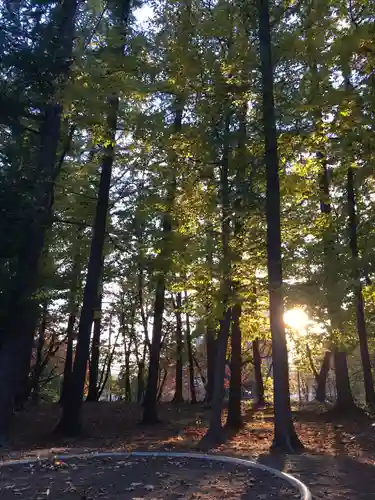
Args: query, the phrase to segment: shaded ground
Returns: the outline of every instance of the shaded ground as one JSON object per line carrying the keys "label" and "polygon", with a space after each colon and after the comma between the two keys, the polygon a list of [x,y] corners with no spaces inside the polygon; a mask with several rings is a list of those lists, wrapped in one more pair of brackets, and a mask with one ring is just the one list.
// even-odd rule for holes
{"label": "shaded ground", "polygon": [[[333,500],[364,499],[375,498],[375,428],[371,428],[371,421],[364,416],[349,417],[333,421],[325,414],[320,415],[315,411],[298,412],[295,416],[297,431],[307,449],[305,454],[288,458],[270,456],[269,451],[273,433],[273,425],[271,409],[257,412],[245,411],[245,426],[238,434],[210,452],[257,459],[278,468],[293,473],[309,486],[315,498],[329,498]],[[160,414],[163,424],[145,428],[137,424],[141,416],[141,411],[135,404],[117,403],[85,403],[84,408],[84,422],[88,434],[85,438],[57,441],[51,438],[50,433],[58,420],[59,410],[58,405],[42,405],[19,414],[16,419],[11,453],[3,452],[3,459],[30,454],[32,450],[44,449],[45,455],[70,449],[88,450],[117,450],[121,451],[163,449],[179,451],[194,450],[205,432],[209,413],[201,405],[161,405]]]}
{"label": "shaded ground", "polygon": [[119,499],[124,500],[190,500],[194,499],[209,500],[215,499],[250,500],[261,499],[268,500],[300,498],[299,492],[286,482],[267,473],[257,470],[194,459],[138,458],[132,457],[128,459],[112,459],[108,458],[83,460],[68,460],[63,462],[54,460],[26,466],[11,466],[0,469],[0,499],[5,500],[14,500],[19,497],[40,500],[46,499],[77,500],[92,500],[96,499],[111,500]]}

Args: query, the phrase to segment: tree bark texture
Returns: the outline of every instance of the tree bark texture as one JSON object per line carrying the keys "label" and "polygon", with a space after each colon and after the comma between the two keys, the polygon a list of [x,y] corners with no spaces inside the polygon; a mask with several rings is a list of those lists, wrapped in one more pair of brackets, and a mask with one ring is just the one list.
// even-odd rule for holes
{"label": "tree bark texture", "polygon": [[272,336],[273,377],[275,424],[273,446],[286,451],[294,451],[302,446],[296,434],[293,423],[290,402],[288,358],[285,330],[283,319],[284,312],[282,283],[280,199],[279,164],[274,97],[274,69],[272,61],[271,31],[268,0],[258,0],[259,30],[260,55],[261,63],[263,114],[267,192],[266,207],[267,233],[267,257],[270,309],[270,324]]}

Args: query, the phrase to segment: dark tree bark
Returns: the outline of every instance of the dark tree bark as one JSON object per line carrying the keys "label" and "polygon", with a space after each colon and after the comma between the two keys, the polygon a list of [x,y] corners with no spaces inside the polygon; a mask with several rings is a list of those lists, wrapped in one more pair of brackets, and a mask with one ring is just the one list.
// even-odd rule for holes
{"label": "dark tree bark", "polygon": [[159,378],[159,385],[157,397],[157,401],[159,402],[163,394],[163,390],[167,379],[168,372],[169,371],[165,368],[163,372],[163,376],[161,378],[161,371],[160,369]]}
{"label": "dark tree bark", "polygon": [[226,362],[226,357],[231,321],[232,312],[229,303],[231,296],[231,274],[230,237],[231,230],[230,223],[231,212],[230,214],[229,183],[228,177],[229,173],[229,135],[231,116],[231,111],[227,101],[225,105],[227,109],[225,109],[223,146],[221,167],[220,171],[221,211],[221,228],[223,273],[221,287],[221,293],[223,308],[223,316],[220,322],[220,328],[218,337],[216,341],[216,350],[215,371],[214,386],[209,427],[204,440],[208,442],[217,443],[221,442],[223,438],[221,417],[224,394],[224,386]]}
{"label": "dark tree bark", "polygon": [[274,70],[272,60],[271,31],[268,0],[258,0],[260,56],[261,62],[263,113],[267,191],[266,209],[267,229],[267,256],[270,308],[270,322],[272,338],[273,375],[275,423],[273,447],[288,451],[294,451],[303,447],[296,434],[293,423],[290,402],[288,356],[283,318],[284,310],[283,306],[281,240],[280,199],[279,166],[276,124],[274,96]]}
{"label": "dark tree bark", "polygon": [[59,403],[62,404],[64,399],[69,394],[69,386],[71,378],[73,365],[73,352],[74,330],[79,308],[79,302],[78,295],[81,288],[81,242],[83,230],[83,227],[78,227],[77,231],[76,240],[74,244],[73,252],[72,279],[68,302],[68,306],[69,314],[66,334],[67,338],[66,353],[64,367],[63,380],[61,390]]}
{"label": "dark tree bark", "polygon": [[[175,167],[171,164],[170,168],[173,177],[170,180],[166,202],[167,208],[162,221],[163,243],[161,252],[159,256],[159,268],[156,280],[156,284],[154,308],[154,317],[147,384],[143,407],[143,417],[142,422],[145,424],[153,424],[158,422],[157,409],[157,391],[162,334],[162,327],[164,310],[165,294],[166,276],[170,268],[172,237],[172,221],[171,212],[174,202],[176,186]],[[174,133],[180,133],[182,128],[182,119],[184,103],[182,99],[178,97],[175,100]],[[177,160],[173,157],[172,162]]]}
{"label": "dark tree bark", "polygon": [[205,388],[206,392],[205,399],[206,404],[210,405],[212,400],[214,384],[215,374],[216,345],[216,335],[215,328],[210,324],[210,320],[206,326],[205,340],[206,346],[207,378]]}
{"label": "dark tree bark", "polygon": [[[0,328],[3,333],[0,354],[0,445],[6,442],[14,406],[14,400],[21,382],[22,362],[31,352],[32,341],[29,337],[33,335],[35,330],[28,328],[30,324],[36,324],[37,306],[33,297],[38,284],[38,275],[40,259],[44,245],[46,234],[52,223],[52,212],[55,181],[59,172],[56,164],[60,135],[60,126],[62,106],[55,96],[56,91],[60,90],[69,73],[73,45],[74,21],[76,10],[76,0],[65,0],[56,6],[54,19],[58,43],[50,44],[51,65],[54,70],[54,80],[46,82],[46,90],[52,96],[42,111],[43,116],[39,130],[40,143],[35,172],[35,213],[30,214],[30,223],[26,225],[22,244],[18,256],[18,263],[9,299],[9,307]],[[60,86],[57,90],[55,82]]]}
{"label": "dark tree bark", "polygon": [[182,314],[181,310],[182,306],[182,297],[181,292],[177,292],[175,313],[176,317],[176,349],[175,382],[175,392],[173,400],[174,403],[183,403],[183,345],[182,322]]}
{"label": "dark tree bark", "polygon": [[262,361],[261,358],[259,344],[259,340],[258,338],[252,341],[253,361],[254,372],[254,376],[256,391],[256,400],[255,402],[256,406],[261,407],[265,405],[264,388],[262,373],[261,366]]}
{"label": "dark tree bark", "polygon": [[[331,328],[342,333],[342,325],[340,315],[340,299],[337,291],[336,274],[332,268],[332,263],[337,261],[337,256],[335,248],[335,239],[331,221],[329,227],[323,236],[324,252],[324,265],[325,281],[324,285],[327,303],[327,308],[331,324]],[[348,367],[346,358],[347,353],[338,346],[334,345],[332,349],[334,355],[336,376],[337,405],[340,410],[344,410],[344,404],[346,404],[348,409],[354,406],[354,402],[350,388]],[[319,181],[320,193],[320,204],[321,212],[331,219],[331,210],[329,186],[329,174],[327,164],[324,153],[320,152],[317,155],[321,163],[321,173]]]}
{"label": "dark tree bark", "polygon": [[176,305],[175,309],[176,321],[176,354],[175,377],[175,393],[172,402],[177,403],[183,403],[183,345],[182,322],[182,314],[181,310],[182,306],[182,297],[181,292],[178,292],[176,298]]}
{"label": "dark tree bark", "polygon": [[[231,372],[228,407],[228,412],[226,426],[235,430],[239,429],[243,426],[241,411],[242,387],[242,334],[240,324],[242,309],[240,291],[240,280],[234,277],[233,282],[233,294],[235,303],[232,309],[231,350]],[[241,262],[243,247],[241,243],[241,236],[243,232],[243,222],[245,213],[244,194],[244,189],[247,172],[247,154],[246,143],[247,137],[246,124],[247,102],[242,107],[239,113],[239,118],[238,145],[236,155],[236,160],[237,168],[235,180],[236,189],[233,207],[235,213],[234,226],[235,249],[232,260],[234,269]]]}
{"label": "dark tree bark", "polygon": [[228,413],[226,425],[232,429],[240,429],[243,424],[241,412],[242,380],[242,366],[241,343],[241,331],[240,326],[241,304],[237,303],[232,307],[231,356],[231,362],[230,366],[231,372],[228,407]]}
{"label": "dark tree bark", "polygon": [[130,402],[132,399],[131,389],[130,372],[130,352],[127,352],[125,358],[125,401]]}
{"label": "dark tree bark", "polygon": [[48,309],[48,303],[45,299],[42,306],[42,312],[38,335],[38,342],[37,347],[36,360],[32,377],[32,399],[33,403],[37,403],[40,399],[39,390],[39,386],[40,378],[42,374],[44,366],[43,363],[43,350],[45,343],[45,335],[47,323]]}
{"label": "dark tree bark", "polygon": [[354,293],[355,297],[357,330],[359,341],[364,380],[364,384],[367,404],[375,405],[375,394],[368,345],[368,340],[364,306],[364,302],[360,277],[358,244],[357,233],[357,221],[358,217],[356,211],[356,201],[354,183],[354,170],[349,166],[347,174],[347,192],[348,208],[349,230],[350,246],[352,262],[352,273]]}
{"label": "dark tree bark", "polygon": [[[96,305],[99,285],[102,273],[103,253],[109,202],[109,193],[114,155],[114,146],[117,127],[117,119],[119,104],[119,99],[117,95],[112,95],[108,100],[106,123],[106,143],[102,159],[100,180],[98,194],[88,266],[78,333],[78,337],[71,381],[69,388],[69,397],[64,399],[62,417],[56,429],[58,433],[65,435],[76,435],[82,432],[81,413],[87,365],[89,354],[91,330],[94,312]],[[124,54],[125,46],[125,32],[131,5],[130,0],[126,1],[118,6],[118,26],[121,31],[121,35],[119,43],[112,47],[113,55],[122,59]]]}
{"label": "dark tree bark", "polygon": [[143,360],[140,360],[138,364],[137,383],[137,403],[139,404],[141,403],[143,399],[144,389],[144,380],[145,376],[144,371],[144,367],[145,365]]}
{"label": "dark tree bark", "polygon": [[330,368],[331,352],[326,350],[320,371],[316,378],[317,386],[315,398],[318,401],[324,403],[326,400],[326,383],[328,375]]}
{"label": "dark tree bark", "polygon": [[108,209],[109,192],[114,152],[113,144],[117,123],[118,98],[114,97],[109,101],[108,108],[107,126],[110,136],[111,145],[107,146],[103,157],[97,204],[89,260],[78,332],[78,336],[71,382],[69,386],[69,396],[63,400],[63,414],[57,428],[58,432],[64,435],[75,435],[80,434],[82,430],[80,417],[89,351],[91,331],[94,311],[97,304],[97,295],[102,272],[102,258]]}
{"label": "dark tree bark", "polygon": [[347,356],[346,352],[335,349],[334,354],[335,370],[336,382],[337,396],[336,409],[343,412],[353,407],[354,403],[350,385],[349,375],[347,361]]}
{"label": "dark tree bark", "polygon": [[91,402],[97,402],[99,398],[98,385],[99,370],[100,350],[101,325],[102,303],[102,283],[99,286],[100,289],[97,298],[97,306],[93,313],[93,333],[91,345],[91,353],[89,367],[89,386],[86,401]]}
{"label": "dark tree bark", "polygon": [[[131,304],[130,325],[130,332],[125,323],[125,305],[123,297],[121,300],[120,325],[123,337],[125,369],[124,375],[125,383],[125,401],[131,402],[132,398],[131,388],[130,371],[130,360],[132,344],[135,339],[135,320],[136,310],[137,304],[135,298]],[[139,355],[136,348],[136,356],[139,367]],[[128,331],[128,335],[126,335],[127,329]]]}
{"label": "dark tree bark", "polygon": [[[185,315],[186,327],[186,343],[188,359],[189,373],[189,383],[191,398],[191,403],[196,404],[197,402],[195,386],[194,368],[194,364],[191,339],[190,318],[187,309]],[[185,307],[187,306],[188,299],[188,295],[186,289],[184,293]]]}
{"label": "dark tree bark", "polygon": [[67,330],[67,341],[66,354],[64,368],[63,381],[61,391],[60,400],[60,404],[63,404],[65,398],[68,397],[69,391],[69,387],[71,380],[73,365],[73,350],[74,332],[74,328],[76,320],[77,314],[77,310],[75,306],[69,314]]}
{"label": "dark tree bark", "polygon": [[[206,234],[206,264],[209,271],[209,275],[210,285],[207,290],[207,300],[205,305],[206,313],[206,329],[205,336],[207,373],[207,381],[205,387],[206,394],[205,395],[205,404],[210,405],[212,400],[214,384],[215,374],[216,344],[216,329],[213,323],[212,312],[212,294],[211,290],[213,261],[213,231],[212,224],[208,222],[208,226]],[[212,182],[211,177],[209,182]]]}

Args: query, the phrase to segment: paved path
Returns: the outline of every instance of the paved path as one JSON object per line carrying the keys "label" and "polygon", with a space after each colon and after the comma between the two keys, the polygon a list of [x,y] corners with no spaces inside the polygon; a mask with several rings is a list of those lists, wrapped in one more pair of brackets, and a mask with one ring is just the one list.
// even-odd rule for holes
{"label": "paved path", "polygon": [[26,499],[41,500],[100,500],[191,500],[195,499],[206,500],[221,499],[240,500],[284,500],[302,498],[299,490],[283,479],[259,469],[209,460],[182,458],[123,456],[125,457],[100,457],[80,459],[53,459],[30,463],[8,465],[0,468],[0,500]]}

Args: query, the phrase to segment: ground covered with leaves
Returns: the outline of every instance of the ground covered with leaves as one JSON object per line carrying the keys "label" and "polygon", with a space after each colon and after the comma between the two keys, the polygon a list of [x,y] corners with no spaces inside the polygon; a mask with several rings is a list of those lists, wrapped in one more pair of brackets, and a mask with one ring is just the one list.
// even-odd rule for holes
{"label": "ground covered with leaves", "polygon": [[70,500],[118,499],[129,500],[191,500],[196,499],[209,500],[218,498],[236,500],[291,499],[300,497],[298,490],[285,481],[263,471],[211,461],[193,459],[154,457],[150,458],[138,457],[131,457],[123,459],[101,458],[56,460],[42,461],[35,464],[6,466],[0,470],[1,490],[0,497],[5,500],[15,500],[19,495],[37,500],[55,499]]}
{"label": "ground covered with leaves", "polygon": [[[258,411],[244,408],[245,427],[235,435],[228,433],[223,444],[207,451],[214,453],[251,458],[294,474],[309,486],[315,498],[328,498],[334,500],[375,498],[375,429],[372,425],[372,420],[363,414],[346,415],[340,418],[316,408],[310,408],[295,413],[296,429],[307,450],[302,454],[291,456],[269,454],[273,431],[272,409]],[[140,426],[141,410],[135,404],[117,403],[85,403],[84,408],[85,436],[78,439],[58,440],[51,435],[60,415],[58,405],[44,405],[26,410],[16,416],[11,449],[0,452],[3,460],[24,456],[52,457],[57,453],[77,451],[82,452],[96,450],[126,451],[147,450],[197,451],[201,439],[205,434],[209,412],[202,405],[160,405],[161,424],[149,427]]]}

